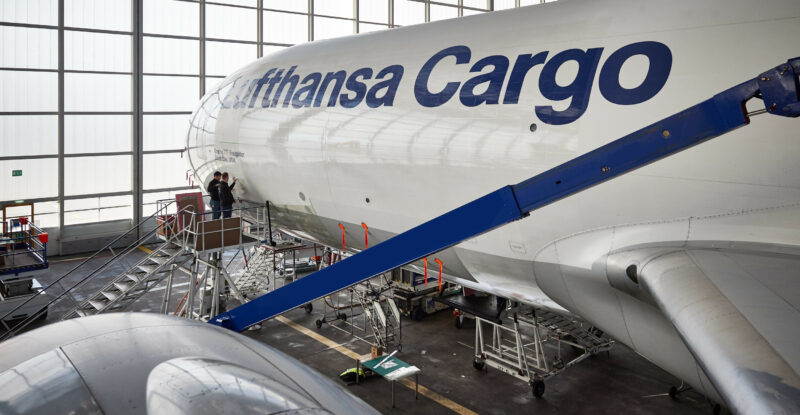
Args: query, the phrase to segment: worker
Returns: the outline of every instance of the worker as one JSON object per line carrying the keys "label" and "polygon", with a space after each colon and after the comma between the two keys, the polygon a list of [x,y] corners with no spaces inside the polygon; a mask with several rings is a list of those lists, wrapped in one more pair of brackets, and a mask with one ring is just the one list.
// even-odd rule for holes
{"label": "worker", "polygon": [[237,178],[233,177],[233,182],[229,187],[228,183],[229,175],[227,171],[222,174],[218,189],[219,197],[221,206],[222,216],[224,218],[230,218],[232,213],[232,206],[235,201],[231,191],[234,187],[236,183]]}
{"label": "worker", "polygon": [[209,194],[210,198],[210,205],[212,209],[212,215],[213,219],[219,219],[221,214],[219,192],[218,193],[220,180],[222,173],[218,171],[214,171],[213,178],[208,185],[207,190]]}

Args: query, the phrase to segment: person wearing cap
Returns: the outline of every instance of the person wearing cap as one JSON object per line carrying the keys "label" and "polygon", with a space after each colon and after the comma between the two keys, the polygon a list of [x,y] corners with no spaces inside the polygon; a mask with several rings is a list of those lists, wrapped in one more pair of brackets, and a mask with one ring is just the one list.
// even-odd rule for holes
{"label": "person wearing cap", "polygon": [[210,203],[212,210],[212,219],[219,219],[221,215],[221,207],[219,193],[219,185],[221,176],[221,172],[215,171],[213,175],[213,178],[208,185],[207,190],[209,194],[210,198]]}

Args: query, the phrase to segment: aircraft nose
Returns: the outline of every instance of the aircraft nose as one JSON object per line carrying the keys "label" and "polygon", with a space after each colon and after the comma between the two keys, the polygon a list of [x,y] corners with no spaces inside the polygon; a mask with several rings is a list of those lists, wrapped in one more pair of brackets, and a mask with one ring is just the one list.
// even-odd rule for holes
{"label": "aircraft nose", "polygon": [[192,114],[189,123],[187,134],[187,158],[188,166],[198,183],[207,183],[215,170],[219,168],[217,164],[216,127],[217,118],[221,105],[221,100],[219,89],[204,95],[199,104]]}

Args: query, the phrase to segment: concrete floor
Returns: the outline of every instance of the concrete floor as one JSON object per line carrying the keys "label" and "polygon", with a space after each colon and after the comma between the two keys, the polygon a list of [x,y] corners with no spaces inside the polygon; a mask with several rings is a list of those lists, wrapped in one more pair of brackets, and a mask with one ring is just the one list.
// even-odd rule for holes
{"label": "concrete floor", "polygon": [[[370,378],[360,385],[346,386],[347,390],[358,396],[382,413],[405,414],[473,414],[515,414],[519,413],[602,414],[706,414],[711,413],[711,407],[703,396],[693,391],[684,392],[676,401],[667,396],[668,389],[680,381],[618,343],[610,352],[592,357],[545,382],[546,390],[543,398],[535,399],[526,383],[493,369],[478,371],[473,368],[474,322],[468,319],[462,330],[454,327],[452,313],[446,310],[417,321],[403,319],[402,350],[397,357],[420,368],[420,397],[415,402],[413,389],[398,383],[395,388],[397,407],[391,408],[391,385],[379,377]],[[356,364],[337,344],[360,355],[369,353],[370,345],[326,324],[317,330],[314,322],[321,317],[324,308],[321,301],[316,301],[311,315],[301,309],[290,311],[280,318],[265,322],[260,330],[243,333],[286,353],[338,382],[338,374]],[[79,259],[53,257],[49,270],[38,277],[46,285],[80,263]],[[159,311],[164,289],[157,287],[133,305],[135,311]],[[87,283],[75,297],[78,301],[90,292],[98,290],[126,267],[117,265],[103,273],[104,277]],[[75,272],[69,279],[76,282],[108,259],[99,257]],[[171,306],[173,310],[183,292],[179,289],[172,295]],[[189,278],[179,272],[176,283],[185,286]],[[146,253],[142,251],[132,254],[129,265]],[[58,310],[51,310],[47,323],[57,318]]]}

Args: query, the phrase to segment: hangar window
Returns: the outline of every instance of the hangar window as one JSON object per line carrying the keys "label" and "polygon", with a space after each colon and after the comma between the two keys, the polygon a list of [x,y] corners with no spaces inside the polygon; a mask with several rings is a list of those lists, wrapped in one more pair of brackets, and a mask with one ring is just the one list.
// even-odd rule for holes
{"label": "hangar window", "polygon": [[66,73],[64,79],[64,103],[66,111],[127,112],[131,111],[131,75],[113,74],[79,73]]}
{"label": "hangar window", "polygon": [[289,45],[308,41],[308,16],[299,14],[265,11],[263,15],[263,38],[265,42],[270,43],[288,44]]}
{"label": "hangar window", "polygon": [[316,16],[314,18],[314,40],[318,40],[350,35],[354,34],[354,26],[353,21],[349,20],[331,18]]}
{"label": "hangar window", "polygon": [[65,194],[68,196],[123,192],[131,191],[131,155],[121,155],[107,156],[101,155],[96,156],[66,157],[64,174]]}
{"label": "hangar window", "polygon": [[56,115],[2,115],[0,119],[0,153],[3,157],[8,157],[42,155],[58,155],[58,119]]}
{"label": "hangar window", "polygon": [[257,12],[253,9],[214,5],[208,4],[206,7],[206,38],[220,39],[251,40],[256,39]]}
{"label": "hangar window", "polygon": [[161,74],[188,74],[195,75],[199,73],[199,40],[194,40],[163,38],[159,37],[145,36],[143,40],[144,45],[143,54],[143,72],[150,74],[158,73]]}
{"label": "hangar window", "polygon": [[65,22],[65,26],[72,27],[112,30],[127,31],[131,31],[131,4],[130,0],[65,0],[64,6]]}
{"label": "hangar window", "polygon": [[0,37],[3,43],[0,53],[0,67],[48,69],[57,69],[58,65],[58,30],[20,27],[0,26]]}
{"label": "hangar window", "polygon": [[57,0],[35,0],[13,1],[4,0],[0,4],[0,21],[18,23],[36,24],[45,25],[57,25],[58,15],[58,4]]}
{"label": "hangar window", "polygon": [[144,32],[183,36],[199,36],[199,4],[191,2],[172,0],[144,0],[143,6],[144,10],[143,23]]}
{"label": "hangar window", "polygon": [[75,31],[65,31],[65,69],[70,70],[96,71],[131,72],[131,36],[112,34]]}
{"label": "hangar window", "polygon": [[[23,199],[36,201],[38,223],[59,228],[64,225],[130,218],[136,214],[148,215],[156,199],[192,189],[181,152],[185,146],[190,116],[202,95],[214,89],[226,76],[261,56],[278,53],[289,46],[313,40],[367,32],[449,18],[514,7],[515,0],[263,0],[210,0],[203,3],[197,0],[0,0],[0,36],[4,41],[0,54],[0,172],[0,203]],[[64,28],[58,28],[59,6],[63,4]],[[214,120],[205,120],[203,128],[214,129]],[[142,50],[132,41],[143,35]],[[59,30],[63,31],[63,50],[59,50]],[[522,0],[523,5],[544,2],[540,0]],[[141,2],[142,16],[133,15]],[[69,204],[55,202],[60,199],[73,200]],[[59,55],[63,55],[63,68],[59,68]],[[257,33],[260,16],[262,32]],[[118,224],[107,229],[119,230]]]}
{"label": "hangar window", "polygon": [[389,15],[388,10],[388,2],[385,0],[359,0],[358,4],[359,8],[359,20],[374,23],[382,23],[387,24]]}
{"label": "hangar window", "polygon": [[66,154],[89,153],[131,152],[131,140],[132,116],[128,114],[101,115],[92,114],[90,115],[66,115],[64,119],[64,138],[65,146],[64,150]]}

